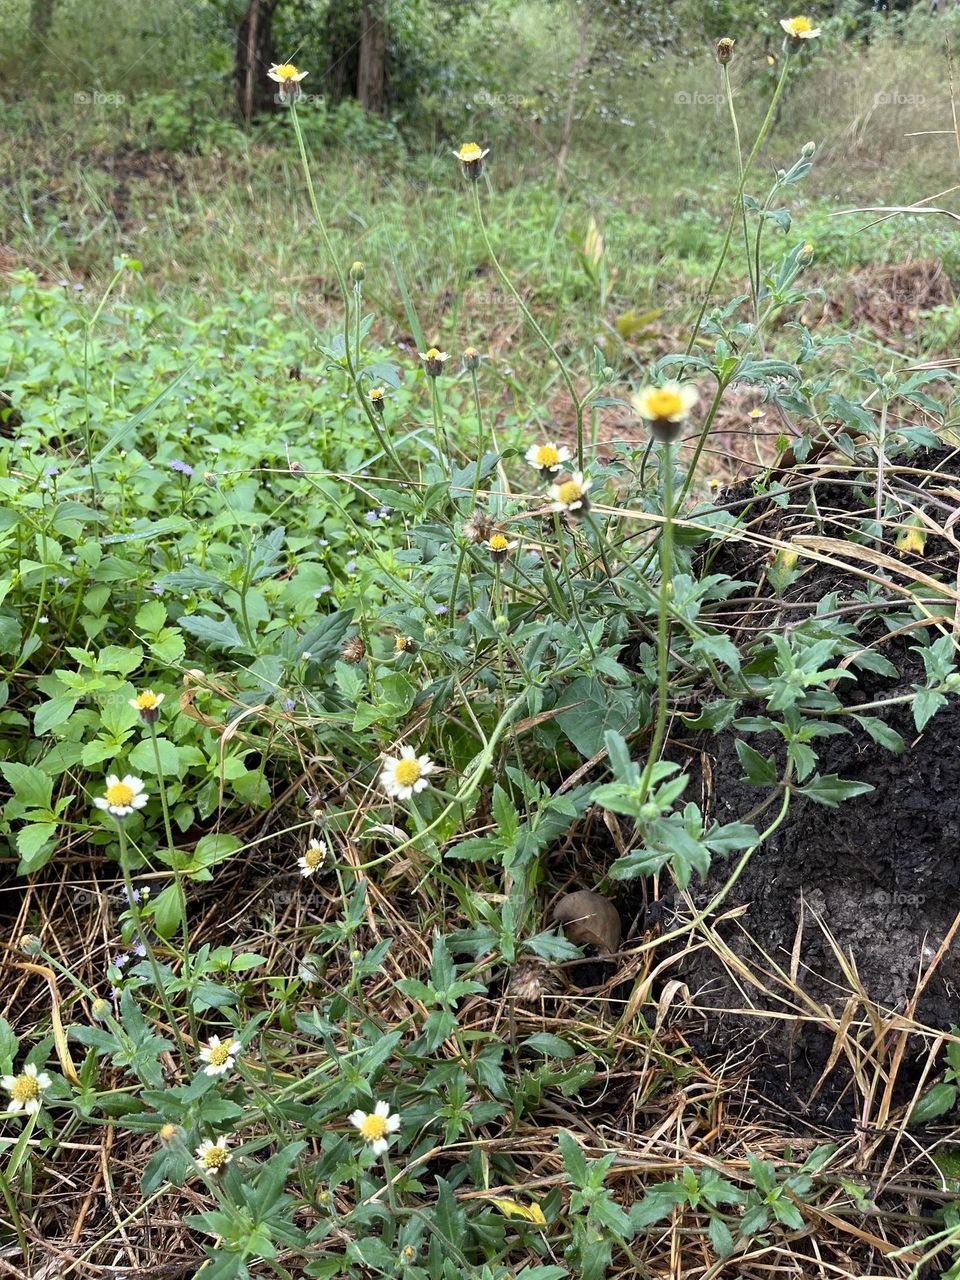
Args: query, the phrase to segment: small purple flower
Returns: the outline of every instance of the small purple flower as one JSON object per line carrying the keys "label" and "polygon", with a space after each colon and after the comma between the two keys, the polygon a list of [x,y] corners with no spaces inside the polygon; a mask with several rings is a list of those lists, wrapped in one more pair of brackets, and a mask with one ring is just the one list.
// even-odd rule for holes
{"label": "small purple flower", "polygon": [[133,957],[140,959],[144,958],[147,954],[145,943],[139,938],[130,950]]}
{"label": "small purple flower", "polygon": [[194,472],[193,468],[188,464],[181,460],[177,459],[170,463],[171,470],[180,473],[189,478],[193,476]]}
{"label": "small purple flower", "polygon": [[164,590],[158,583],[152,583],[147,586],[146,590],[155,595],[161,596],[164,594]]}
{"label": "small purple flower", "polygon": [[291,698],[287,698],[284,703],[285,710],[292,713],[297,708],[297,703],[295,699]]}
{"label": "small purple flower", "polygon": [[380,515],[379,511],[368,511],[365,515],[365,521],[371,524],[378,522]]}
{"label": "small purple flower", "polygon": [[448,606],[444,604],[438,604],[434,610],[435,616],[441,617],[447,614],[448,610]]}
{"label": "small purple flower", "polygon": [[59,474],[59,469],[56,465],[51,465],[46,468],[45,473],[48,477],[52,477]]}
{"label": "small purple flower", "polygon": [[123,970],[129,962],[130,956],[125,953],[120,953],[112,959],[112,967]]}
{"label": "small purple flower", "polygon": [[349,559],[344,566],[346,573],[351,574],[355,573],[356,567],[356,559]]}
{"label": "small purple flower", "polygon": [[56,581],[59,585],[64,586],[69,585],[69,578],[62,576],[58,576]]}

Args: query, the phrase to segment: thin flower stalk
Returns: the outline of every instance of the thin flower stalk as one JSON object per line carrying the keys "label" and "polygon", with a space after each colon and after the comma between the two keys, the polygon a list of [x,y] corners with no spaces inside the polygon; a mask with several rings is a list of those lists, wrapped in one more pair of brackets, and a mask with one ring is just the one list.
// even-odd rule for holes
{"label": "thin flower stalk", "polygon": [[556,363],[573,403],[576,420],[577,448],[577,466],[582,472],[584,464],[584,401],[579,397],[572,377],[563,359],[533,315],[500,263],[492,247],[483,214],[479,193],[479,183],[472,183],[476,216],[485,247],[496,272],[512,296],[534,332]]}

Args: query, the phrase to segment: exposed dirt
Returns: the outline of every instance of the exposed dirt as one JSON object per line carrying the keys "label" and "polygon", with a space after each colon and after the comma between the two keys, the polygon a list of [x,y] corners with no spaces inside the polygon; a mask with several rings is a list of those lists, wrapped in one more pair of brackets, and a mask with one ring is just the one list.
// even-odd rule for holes
{"label": "exposed dirt", "polygon": [[[908,748],[899,756],[878,745],[853,722],[851,734],[818,740],[819,771],[871,784],[874,791],[832,809],[797,797],[778,831],[753,856],[723,907],[738,912],[716,930],[730,950],[725,960],[706,946],[687,958],[684,977],[709,1015],[712,1040],[725,1052],[756,1040],[767,1061],[763,1081],[774,1096],[791,1096],[804,1106],[828,1064],[845,1009],[854,1013],[848,1037],[859,1040],[864,1062],[888,1066],[896,1036],[877,1036],[879,1022],[854,991],[858,987],[882,1011],[899,1011],[930,1027],[946,1029],[959,1020],[960,944],[952,940],[926,980],[923,976],[956,925],[960,904],[960,701],[953,698],[918,734],[908,702],[869,711],[900,732]],[[816,562],[778,597],[765,579],[770,554],[745,541],[728,544],[712,568],[757,583],[758,604],[742,625],[780,632],[801,620],[827,592],[838,591],[838,607],[850,606],[867,585],[852,554],[849,569]],[[824,468],[800,485],[786,510],[765,501],[754,508],[751,524],[758,533],[783,539],[814,531],[841,539],[858,517],[869,513],[871,479],[862,487],[852,486],[850,470]],[[702,740],[701,784],[711,812],[722,823],[746,817],[763,794],[745,783],[735,747],[737,736],[782,761],[779,735],[726,733]],[[880,617],[865,623],[859,634],[897,667],[897,678],[866,671],[835,690],[848,706],[897,697],[925,678],[916,631],[893,635]],[[932,499],[926,508],[942,526],[960,500],[960,456],[947,448],[891,465],[890,492],[921,484]],[[950,585],[956,582],[957,554],[947,539],[931,536],[922,555],[899,555],[887,544],[889,580],[906,584],[919,570]],[[842,1094],[851,1074],[844,1050],[809,1113],[822,1118]],[[696,906],[704,906],[725,882],[732,868],[726,863],[690,890]],[[747,485],[724,496],[738,506],[755,501]],[[757,822],[760,828],[773,819],[775,808]],[[928,469],[937,474],[924,483],[919,471]]]}

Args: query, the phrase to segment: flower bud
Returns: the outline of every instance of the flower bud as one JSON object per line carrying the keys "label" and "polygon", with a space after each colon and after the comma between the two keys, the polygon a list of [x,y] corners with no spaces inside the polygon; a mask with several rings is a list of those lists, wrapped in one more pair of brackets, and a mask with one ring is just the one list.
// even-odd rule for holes
{"label": "flower bud", "polygon": [[354,283],[362,282],[365,278],[366,273],[364,265],[362,261],[356,260],[351,265],[349,272],[350,280]]}
{"label": "flower bud", "polygon": [[35,956],[39,954],[41,950],[41,944],[40,940],[36,935],[28,934],[24,934],[19,941],[20,950],[25,954],[29,956]]}
{"label": "flower bud", "polygon": [[469,346],[463,350],[462,356],[464,367],[469,371],[476,371],[480,365],[480,353],[474,346]]}
{"label": "flower bud", "polygon": [[344,662],[355,665],[363,661],[366,651],[365,645],[360,636],[354,636],[346,642],[341,650],[341,657]]}
{"label": "flower bud", "polygon": [[733,54],[735,40],[731,38],[721,38],[716,45],[716,54],[717,60],[720,65],[726,65],[731,61]]}

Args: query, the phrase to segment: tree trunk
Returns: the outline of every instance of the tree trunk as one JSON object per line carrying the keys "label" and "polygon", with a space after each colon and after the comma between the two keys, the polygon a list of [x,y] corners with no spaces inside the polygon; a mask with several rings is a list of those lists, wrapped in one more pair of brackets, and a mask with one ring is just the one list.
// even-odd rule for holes
{"label": "tree trunk", "polygon": [[272,20],[277,0],[249,0],[237,33],[235,47],[235,76],[238,107],[243,119],[248,125],[259,112],[276,109],[276,85],[266,77],[270,66],[275,60],[272,37]]}
{"label": "tree trunk", "polygon": [[559,152],[557,158],[557,173],[558,183],[563,181],[565,167],[571,144],[574,120],[577,89],[586,65],[586,50],[590,13],[590,0],[582,0],[581,12],[578,33],[578,48],[570,78],[570,86]]}
{"label": "tree trunk", "polygon": [[324,41],[327,51],[328,65],[324,74],[324,89],[330,101],[334,105],[355,94],[359,68],[359,50],[362,34],[360,5],[356,3],[340,3],[329,6],[325,20]]}
{"label": "tree trunk", "polygon": [[357,98],[363,108],[374,113],[383,114],[384,101],[386,41],[386,29],[383,0],[364,0],[361,22],[361,31],[359,61],[357,81]]}
{"label": "tree trunk", "polygon": [[29,39],[35,53],[45,47],[53,19],[55,0],[31,0],[29,27]]}

